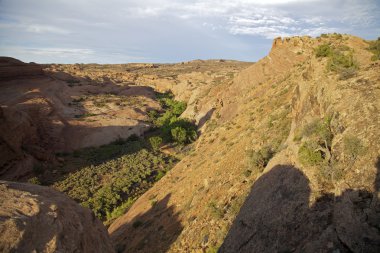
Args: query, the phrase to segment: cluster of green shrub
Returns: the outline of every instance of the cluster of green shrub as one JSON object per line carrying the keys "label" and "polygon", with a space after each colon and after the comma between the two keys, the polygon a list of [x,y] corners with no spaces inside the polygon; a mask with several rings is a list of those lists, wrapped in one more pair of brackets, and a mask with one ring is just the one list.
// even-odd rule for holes
{"label": "cluster of green shrub", "polygon": [[[343,149],[332,149],[332,143],[334,138],[334,134],[332,130],[332,116],[327,116],[323,119],[316,119],[305,125],[301,131],[296,134],[295,141],[300,141],[301,145],[298,151],[298,157],[300,162],[305,166],[315,166],[318,170],[320,178],[324,183],[329,182],[331,183],[344,177],[344,170],[352,166],[359,156],[363,154],[365,150],[365,148],[360,138],[353,135],[345,135],[342,140]],[[343,151],[344,159],[337,159],[337,152]],[[340,154],[339,157],[343,157]]]}
{"label": "cluster of green shrub", "polygon": [[319,145],[317,143],[313,142],[304,142],[300,147],[298,153],[299,158],[300,162],[304,165],[310,165],[310,166],[323,164],[322,163],[324,162],[324,158],[322,153],[319,149]]}
{"label": "cluster of green shrub", "polygon": [[295,139],[302,142],[302,143],[298,151],[298,157],[300,162],[305,166],[315,166],[317,169],[318,177],[325,186],[328,187],[328,185],[333,186],[333,181],[340,180],[343,176],[343,168],[339,162],[337,161],[332,149],[332,143],[334,136],[331,126],[332,117],[328,116],[323,119],[317,119],[305,125],[302,130]]}
{"label": "cluster of green shrub", "polygon": [[134,137],[127,140],[119,140],[111,144],[103,146],[99,148],[89,148],[71,154],[78,159],[85,160],[88,165],[80,169],[73,173],[68,174],[65,178],[55,183],[54,187],[67,194],[72,198],[83,205],[92,209],[96,216],[106,222],[116,218],[125,212],[132,204],[135,200],[147,190],[169,170],[177,160],[170,156],[150,150],[144,140]]}
{"label": "cluster of green shrub", "polygon": [[373,54],[373,56],[371,58],[372,61],[380,60],[380,36],[378,39],[374,41],[370,41],[368,42],[369,44],[368,50],[372,52]]}
{"label": "cluster of green shrub", "polygon": [[[265,146],[258,150],[248,150],[247,152],[248,160],[248,164],[249,168],[252,168],[259,172],[262,172],[268,163],[270,159],[274,156],[275,152],[270,146]],[[246,176],[251,173],[246,172]]]}
{"label": "cluster of green shrub", "polygon": [[315,55],[319,58],[328,57],[328,61],[327,68],[328,71],[333,71],[339,74],[340,79],[344,80],[352,77],[356,75],[356,71],[358,68],[358,64],[354,58],[352,49],[347,46],[342,45],[338,47],[334,47],[329,44],[325,44],[318,46],[315,50]]}
{"label": "cluster of green shrub", "polygon": [[[160,103],[163,110],[161,111],[152,110],[148,114],[152,123],[153,123],[156,129],[161,133],[159,134],[163,142],[174,142],[181,145],[190,143],[196,140],[197,136],[198,138],[196,125],[191,121],[187,119],[179,118],[179,117],[186,109],[186,103],[184,102],[174,100],[173,94],[169,92],[170,93],[157,93],[156,97]],[[156,143],[158,139],[154,140],[151,140],[155,143],[152,146]]]}
{"label": "cluster of green shrub", "polygon": [[306,136],[307,140],[303,142],[299,149],[298,153],[300,162],[305,165],[312,165],[310,166],[318,165],[329,162],[331,155],[331,148],[333,136],[330,126],[332,118],[330,117],[326,117],[323,119],[316,119],[309,123],[305,125],[301,132],[302,133],[297,133],[296,139],[300,140]]}

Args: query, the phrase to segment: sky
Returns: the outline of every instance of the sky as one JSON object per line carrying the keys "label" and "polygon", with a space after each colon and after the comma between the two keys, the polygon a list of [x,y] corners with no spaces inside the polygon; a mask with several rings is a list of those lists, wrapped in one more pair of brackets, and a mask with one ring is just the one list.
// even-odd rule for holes
{"label": "sky", "polygon": [[197,59],[230,59],[246,61],[257,61],[268,53],[271,47],[273,38],[281,36],[309,35],[314,37],[324,33],[348,33],[368,39],[375,39],[380,36],[380,0],[264,0],[260,1],[254,0],[0,0],[0,56],[10,56],[26,62],[49,63],[116,63],[145,62],[166,63],[187,61]]}

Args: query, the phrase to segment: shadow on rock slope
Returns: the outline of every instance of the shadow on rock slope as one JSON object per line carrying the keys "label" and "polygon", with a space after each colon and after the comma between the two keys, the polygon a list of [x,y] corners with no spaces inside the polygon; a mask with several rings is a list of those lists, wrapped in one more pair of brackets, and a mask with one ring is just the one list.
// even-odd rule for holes
{"label": "shadow on rock slope", "polygon": [[[117,252],[143,252],[150,253],[154,247],[154,252],[167,252],[171,245],[177,238],[183,229],[178,217],[179,214],[174,212],[174,207],[168,205],[171,194],[168,194],[161,200],[156,203],[153,199],[151,203],[152,207],[147,212],[138,215],[124,223],[115,230],[110,229],[109,231],[116,248]],[[118,220],[113,223],[117,224]]]}
{"label": "shadow on rock slope", "polygon": [[309,197],[311,191],[308,178],[298,169],[290,165],[277,165],[257,180],[253,186],[250,193],[242,207],[221,247],[219,252],[356,252],[380,252],[380,201],[378,197],[379,185],[380,157],[376,165],[378,172],[375,184],[375,192],[349,189],[344,192],[339,196],[334,198],[333,194],[326,194],[318,198],[313,205],[309,207]]}

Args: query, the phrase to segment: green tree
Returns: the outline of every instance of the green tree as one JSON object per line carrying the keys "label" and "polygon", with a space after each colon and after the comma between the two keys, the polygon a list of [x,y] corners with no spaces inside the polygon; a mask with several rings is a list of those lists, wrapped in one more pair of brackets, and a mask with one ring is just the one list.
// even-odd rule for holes
{"label": "green tree", "polygon": [[154,136],[149,138],[149,142],[153,150],[155,151],[159,150],[159,149],[161,145],[163,140],[162,139],[160,136]]}
{"label": "green tree", "polygon": [[185,129],[179,126],[172,129],[171,130],[171,134],[174,141],[180,144],[184,144],[186,142],[187,138],[187,134]]}

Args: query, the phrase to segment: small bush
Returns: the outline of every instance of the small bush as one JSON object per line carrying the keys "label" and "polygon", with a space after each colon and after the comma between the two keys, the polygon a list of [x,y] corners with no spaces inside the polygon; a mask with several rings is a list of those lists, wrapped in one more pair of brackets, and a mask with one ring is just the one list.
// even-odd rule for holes
{"label": "small bush", "polygon": [[340,71],[339,75],[339,79],[342,80],[346,80],[355,76],[356,76],[356,68],[352,67],[351,68],[343,69]]}
{"label": "small bush", "polygon": [[345,136],[343,140],[344,146],[344,153],[350,160],[354,160],[360,155],[363,153],[364,149],[362,142],[358,137],[349,135],[347,136]]}
{"label": "small bush", "polygon": [[165,174],[165,172],[163,171],[159,171],[155,177],[155,181],[159,181]]}
{"label": "small bush", "polygon": [[343,37],[343,35],[338,33],[333,33],[332,36],[334,39],[342,39]]}
{"label": "small bush", "polygon": [[271,158],[273,157],[274,153],[273,149],[271,147],[267,146],[264,147],[257,151],[251,150],[248,151],[248,156],[249,166],[252,167],[259,169],[259,172],[263,172],[262,171],[268,163]]}
{"label": "small bush", "polygon": [[252,173],[252,170],[245,170],[243,174],[244,174],[245,177],[249,177]]}
{"label": "small bush", "polygon": [[219,247],[215,246],[211,246],[207,248],[206,253],[217,253],[219,249]]}
{"label": "small bush", "polygon": [[135,199],[133,199],[129,198],[127,201],[122,203],[121,205],[114,208],[112,212],[107,212],[107,221],[111,221],[117,218],[126,213],[127,210],[132,206],[135,201]]}
{"label": "small bush", "polygon": [[169,109],[174,115],[179,116],[185,111],[187,106],[185,102],[181,101],[178,101],[174,100],[174,96],[172,93],[168,92],[169,93],[163,93],[161,94],[157,93],[156,96],[162,107],[166,108],[164,109]]}
{"label": "small bush", "polygon": [[368,50],[372,52],[373,54],[373,56],[371,58],[372,61],[380,60],[380,36],[378,39],[374,41],[370,41],[369,44]]}
{"label": "small bush", "polygon": [[330,45],[328,44],[324,44],[319,46],[315,49],[315,53],[316,57],[320,58],[321,57],[327,57],[331,55],[333,50],[332,49]]}
{"label": "small bush", "polygon": [[180,127],[176,127],[172,129],[171,128],[171,133],[173,140],[180,144],[184,144],[185,143],[187,138],[186,137],[186,130],[184,128]]}
{"label": "small bush", "polygon": [[334,50],[332,54],[330,55],[329,60],[327,67],[328,70],[333,71],[340,73],[342,70],[350,68],[351,69],[357,69],[357,64],[354,59],[352,52],[341,51],[339,50]]}
{"label": "small bush", "polygon": [[238,214],[245,200],[245,196],[243,195],[239,195],[241,196],[238,196],[234,199],[231,201],[231,205],[230,206],[229,211],[232,215],[234,218]]}
{"label": "small bush", "polygon": [[159,117],[159,113],[155,110],[152,110],[147,113],[147,114],[151,122],[154,122]]}
{"label": "small bush", "polygon": [[320,166],[319,171],[319,177],[325,181],[335,182],[341,180],[343,177],[344,179],[344,173],[342,168],[337,164],[334,164],[330,165],[324,165]]}
{"label": "small bush", "polygon": [[[325,140],[330,147],[333,138],[333,134],[331,132],[330,128],[330,124],[331,118],[327,117],[323,120],[317,119],[305,125],[302,131],[301,135],[304,136],[314,139],[319,143],[323,145],[324,145]],[[299,138],[300,139],[303,137]]]}
{"label": "small bush", "polygon": [[322,153],[322,152],[317,150],[319,145],[311,142],[305,142],[307,143],[303,143],[299,149],[298,154],[300,162],[304,165],[310,165],[312,166],[321,164],[324,160]]}
{"label": "small bush", "polygon": [[41,183],[38,177],[33,177],[29,179],[28,182],[29,183],[39,185],[41,185]]}
{"label": "small bush", "polygon": [[222,219],[224,215],[224,211],[220,208],[219,208],[215,202],[211,201],[208,205],[209,208],[212,216],[217,219]]}
{"label": "small bush", "polygon": [[211,131],[215,130],[218,125],[217,121],[215,119],[211,119],[213,120],[208,121],[206,128],[207,131]]}
{"label": "small bush", "polygon": [[149,138],[149,142],[153,150],[155,151],[159,150],[159,149],[161,145],[163,140],[162,139],[160,136],[154,136]]}
{"label": "small bush", "polygon": [[198,137],[196,129],[196,126],[190,121],[186,119],[180,119],[176,117],[175,117],[170,120],[170,122],[165,123],[161,128],[162,134],[165,140],[168,141],[173,141],[177,143],[178,144],[185,144],[193,142]]}

